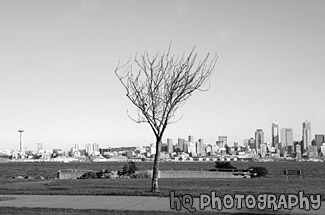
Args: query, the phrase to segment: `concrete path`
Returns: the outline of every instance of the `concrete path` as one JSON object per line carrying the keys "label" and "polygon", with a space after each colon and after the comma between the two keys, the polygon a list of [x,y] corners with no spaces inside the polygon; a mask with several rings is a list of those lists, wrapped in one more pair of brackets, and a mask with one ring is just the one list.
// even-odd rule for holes
{"label": "concrete path", "polygon": [[[120,210],[134,210],[157,211],[177,211],[170,208],[170,198],[166,197],[152,197],[130,196],[85,196],[77,195],[73,196],[59,195],[0,195],[0,207],[14,207],[47,208],[62,208],[85,209],[97,209]],[[234,208],[232,209],[223,209],[222,212],[237,213],[270,214],[314,214],[325,215],[325,202],[322,202],[320,209],[316,210],[312,209],[308,211],[300,209],[296,207],[291,210],[284,210],[284,209],[276,211],[270,210],[259,210],[258,208],[250,209],[245,208],[239,209]],[[196,209],[196,213],[206,211],[218,212],[210,207],[209,207],[204,210],[199,210],[199,199],[195,197],[192,207]],[[184,208],[179,212],[187,212],[188,210]]]}

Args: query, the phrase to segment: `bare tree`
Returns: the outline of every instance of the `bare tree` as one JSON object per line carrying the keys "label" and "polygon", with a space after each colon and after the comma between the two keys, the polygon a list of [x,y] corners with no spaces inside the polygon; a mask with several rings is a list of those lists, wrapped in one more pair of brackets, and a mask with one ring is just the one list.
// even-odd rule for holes
{"label": "bare tree", "polygon": [[154,56],[149,56],[148,52],[144,52],[139,58],[136,54],[133,64],[130,60],[120,67],[120,63],[115,70],[115,73],[127,91],[126,95],[133,104],[137,107],[138,115],[136,119],[129,116],[132,120],[138,123],[144,122],[149,124],[155,135],[156,141],[155,145],[156,149],[153,170],[151,192],[159,192],[158,183],[158,178],[159,162],[162,138],[166,128],[170,124],[178,121],[175,117],[175,112],[182,106],[195,90],[203,91],[208,89],[201,89],[201,87],[209,78],[214,70],[217,59],[217,54],[209,61],[209,54],[197,63],[197,54],[194,47],[187,57],[176,57],[170,54],[171,45],[169,45],[168,51],[161,54],[158,53]]}

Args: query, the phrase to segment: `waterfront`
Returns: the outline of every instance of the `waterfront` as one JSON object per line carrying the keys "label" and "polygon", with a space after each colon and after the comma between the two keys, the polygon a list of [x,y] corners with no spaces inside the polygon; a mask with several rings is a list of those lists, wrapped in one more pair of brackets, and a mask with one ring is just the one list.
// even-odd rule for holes
{"label": "waterfront", "polygon": [[[7,163],[0,163],[0,179],[6,179],[17,178],[17,176],[24,176],[36,177],[39,175],[48,178],[56,178],[58,170],[67,169],[85,169],[99,171],[103,169],[112,170],[122,170],[123,166],[128,162],[102,162],[97,163],[93,162],[59,163],[28,163],[11,162]],[[287,169],[293,170],[300,169],[303,171],[303,177],[310,177],[325,178],[325,163],[321,162],[231,162],[232,165],[240,169],[246,169],[252,166],[264,166],[269,171],[266,177],[271,178],[283,176],[283,171]],[[207,170],[215,168],[215,162],[160,162],[160,170]],[[153,163],[151,162],[137,162],[136,165],[139,170],[147,170],[152,169]]]}

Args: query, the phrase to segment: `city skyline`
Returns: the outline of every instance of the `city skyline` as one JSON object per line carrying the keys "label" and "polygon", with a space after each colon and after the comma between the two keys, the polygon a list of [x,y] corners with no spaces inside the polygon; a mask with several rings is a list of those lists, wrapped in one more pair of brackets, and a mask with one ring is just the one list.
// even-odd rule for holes
{"label": "city skyline", "polygon": [[263,129],[265,142],[272,142],[271,124],[276,120],[280,128],[293,128],[293,140],[302,139],[302,123],[307,119],[311,124],[311,136],[325,133],[325,115],[323,111],[324,102],[322,98],[325,64],[323,53],[325,46],[325,15],[322,9],[325,5],[324,1],[305,1],[299,0],[277,1],[259,1],[251,0],[237,1],[191,1],[97,1],[18,1],[0,0],[0,46],[0,96],[1,100],[0,125],[0,150],[19,148],[19,136],[18,129],[23,129],[22,145],[33,151],[38,143],[42,143],[43,148],[58,148],[67,149],[75,144],[97,143],[101,146],[137,146],[149,144],[155,140],[149,125],[135,123],[127,117],[127,111],[132,115],[137,113],[135,108],[126,97],[124,89],[113,72],[119,61],[124,62],[136,53],[140,54],[146,50],[152,55],[166,50],[172,40],[171,52],[180,55],[187,53],[196,45],[199,60],[208,53],[219,55],[214,74],[210,78],[207,92],[195,92],[185,105],[176,112],[177,117],[183,117],[180,121],[167,127],[164,139],[171,138],[175,141],[181,136],[186,137],[190,134],[203,139],[207,143],[216,143],[218,136],[227,136],[229,145],[253,137],[256,129]]}
{"label": "city skyline", "polygon": [[[177,136],[177,142],[173,144],[173,138],[167,137],[163,137],[162,143],[168,145],[166,146],[172,145],[182,147],[179,149],[183,150],[182,146],[183,146],[185,142],[197,143],[199,142],[208,145],[218,146],[220,148],[224,148],[227,146],[231,147],[238,146],[244,146],[246,145],[245,141],[253,140],[253,145],[247,144],[253,149],[260,149],[261,144],[266,144],[270,147],[277,149],[289,146],[293,147],[293,142],[303,142],[304,150],[308,149],[308,146],[311,146],[313,140],[317,146],[323,145],[321,144],[325,142],[325,133],[316,133],[312,135],[311,123],[306,120],[302,124],[302,131],[301,135],[295,135],[303,138],[295,139],[293,129],[288,127],[280,127],[281,129],[280,136],[277,132],[277,145],[273,145],[274,138],[272,133],[271,140],[264,140],[264,130],[260,128],[256,129],[255,133],[250,138],[249,135],[243,140],[230,143],[226,140],[229,138],[225,135],[219,136],[214,140],[216,141],[208,142],[204,141],[204,137],[199,137],[195,139],[193,134],[189,134],[188,138],[185,138],[185,136]],[[139,145],[125,145],[113,146],[109,145],[101,146],[100,148],[129,147],[128,146],[136,147],[141,146],[154,145],[154,142],[150,142]],[[22,133],[25,130],[19,129],[18,131],[20,134],[19,138],[18,151],[35,151],[31,148],[22,149]],[[81,144],[79,142],[72,145],[82,146],[84,144],[86,151],[88,147],[94,144],[99,148],[99,143],[95,142],[85,142]],[[279,126],[277,122],[273,122],[271,128],[271,134],[275,129],[273,128],[279,129]],[[38,142],[36,145],[36,152],[39,151],[39,148],[43,148],[43,143]],[[70,145],[72,146],[68,146],[63,150],[69,150],[74,146]],[[53,146],[53,149],[57,149],[59,147]],[[17,150],[15,149],[8,149],[8,148],[4,150]]]}

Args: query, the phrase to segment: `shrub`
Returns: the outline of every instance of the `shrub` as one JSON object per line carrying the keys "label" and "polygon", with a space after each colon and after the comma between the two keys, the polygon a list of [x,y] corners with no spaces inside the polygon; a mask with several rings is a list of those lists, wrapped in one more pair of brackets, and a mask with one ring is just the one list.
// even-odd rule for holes
{"label": "shrub", "polygon": [[261,176],[265,177],[268,172],[266,168],[264,167],[255,167],[253,166],[249,168],[249,172],[251,173],[251,177],[261,177]]}
{"label": "shrub", "polygon": [[137,169],[137,168],[134,162],[132,161],[130,162],[129,162],[123,166],[123,168],[122,173],[120,170],[118,173],[119,177],[120,176],[126,175],[132,177]]}
{"label": "shrub", "polygon": [[98,177],[97,173],[90,171],[91,172],[87,172],[83,174],[83,175],[78,178],[79,179],[91,179],[98,178]]}
{"label": "shrub", "polygon": [[230,162],[226,161],[227,162],[221,161],[217,161],[214,163],[216,163],[215,167],[218,169],[237,169],[236,167],[232,166]]}

